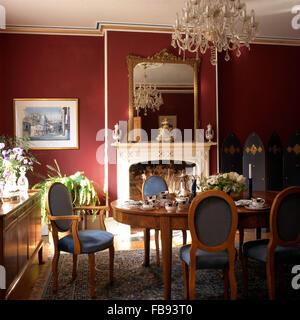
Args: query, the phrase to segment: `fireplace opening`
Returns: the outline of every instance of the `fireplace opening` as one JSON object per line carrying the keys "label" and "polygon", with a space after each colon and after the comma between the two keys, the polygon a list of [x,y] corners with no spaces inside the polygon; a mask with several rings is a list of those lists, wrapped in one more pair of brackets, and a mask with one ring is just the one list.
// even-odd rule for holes
{"label": "fireplace opening", "polygon": [[166,182],[168,186],[169,193],[175,193],[179,189],[180,181],[179,177],[184,171],[188,176],[187,182],[187,186],[191,191],[193,179],[193,175],[195,175],[196,169],[196,164],[191,162],[183,161],[180,164],[173,160],[170,160],[169,163],[165,163],[166,161],[152,161],[152,163],[139,163],[131,165],[129,169],[129,182],[130,188],[129,193],[130,199],[137,200],[142,199],[142,189],[143,183],[149,176],[154,175],[161,176]]}

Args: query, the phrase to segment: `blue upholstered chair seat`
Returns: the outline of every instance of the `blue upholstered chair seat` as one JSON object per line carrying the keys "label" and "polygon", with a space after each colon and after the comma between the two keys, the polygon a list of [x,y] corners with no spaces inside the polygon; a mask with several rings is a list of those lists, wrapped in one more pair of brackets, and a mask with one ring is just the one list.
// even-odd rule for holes
{"label": "blue upholstered chair seat", "polygon": [[[262,240],[257,240],[251,241],[244,243],[243,248],[243,254],[246,256],[257,260],[266,263],[267,249],[269,241],[267,238]],[[300,263],[300,246],[285,247],[283,246],[277,246],[275,249],[275,263],[280,263],[293,264]]]}
{"label": "blue upholstered chair seat", "polygon": [[[78,232],[79,239],[81,247],[81,253],[92,253],[103,250],[107,249],[113,245],[113,234],[106,231],[100,230],[84,230]],[[73,236],[74,235],[70,234],[58,240],[58,250],[67,252],[74,253],[74,245]]]}
{"label": "blue upholstered chair seat", "polygon": [[[196,269],[224,269],[228,268],[228,254],[227,250],[225,250],[217,252],[212,252],[204,251],[200,249],[198,249],[196,253]],[[187,245],[180,248],[180,258],[188,265],[190,265],[190,246],[192,245]]]}

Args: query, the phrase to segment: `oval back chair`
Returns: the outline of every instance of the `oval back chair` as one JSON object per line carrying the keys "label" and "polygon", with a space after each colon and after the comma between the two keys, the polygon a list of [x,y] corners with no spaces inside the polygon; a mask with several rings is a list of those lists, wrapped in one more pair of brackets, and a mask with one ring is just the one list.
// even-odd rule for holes
{"label": "oval back chair", "polygon": [[[113,272],[114,254],[113,235],[105,230],[84,230],[78,231],[78,223],[81,219],[81,215],[75,215],[73,211],[81,211],[80,207],[73,208],[71,196],[66,186],[59,182],[55,182],[49,186],[47,193],[47,208],[48,218],[51,223],[54,246],[54,255],[52,263],[53,281],[52,291],[57,292],[58,274],[57,270],[60,251],[68,252],[73,254],[73,269],[72,278],[76,279],[77,254],[88,254],[90,267],[90,275],[91,297],[94,297],[95,291],[94,285],[95,269],[95,253],[109,248],[110,256],[110,281],[113,282]],[[98,215],[101,220],[105,210],[109,210],[107,207],[89,207],[92,209],[102,210],[102,214]],[[69,233],[60,238],[59,235],[60,232]],[[83,211],[87,209],[87,207],[83,207]],[[100,225],[103,226],[103,225],[100,219]]]}
{"label": "oval back chair", "polygon": [[296,186],[292,186],[281,191],[275,198],[272,205],[270,215],[270,239],[257,240],[244,243],[242,260],[244,284],[244,295],[247,295],[248,288],[247,273],[247,261],[248,257],[266,263],[266,270],[269,300],[275,300],[275,265],[286,264],[300,264],[300,258],[300,187]]}
{"label": "oval back chair", "polygon": [[183,265],[185,289],[185,299],[195,299],[195,291],[196,269],[222,269],[224,276],[224,297],[228,299],[228,279],[230,284],[231,299],[236,299],[237,288],[234,270],[234,266],[236,255],[236,250],[234,244],[235,235],[237,228],[237,223],[238,219],[236,206],[231,197],[222,191],[214,190],[210,190],[199,194],[194,199],[189,209],[188,220],[192,240],[191,245],[183,246],[180,251],[180,255]]}
{"label": "oval back chair", "polygon": [[[166,182],[163,178],[159,176],[154,175],[149,177],[144,181],[142,188],[142,196],[143,200],[145,200],[145,196],[152,195],[156,195],[163,191],[168,191],[168,187]],[[147,229],[144,230],[144,234],[145,254],[144,265],[148,265],[149,263],[150,241],[150,229],[145,228]],[[159,230],[155,230],[155,234],[156,256],[156,262],[158,266],[160,264],[159,247]]]}

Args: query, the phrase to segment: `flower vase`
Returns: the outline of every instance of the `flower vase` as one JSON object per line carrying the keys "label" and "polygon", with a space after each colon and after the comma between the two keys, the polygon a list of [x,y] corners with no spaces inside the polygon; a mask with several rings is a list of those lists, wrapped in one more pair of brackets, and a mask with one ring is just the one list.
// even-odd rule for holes
{"label": "flower vase", "polygon": [[26,169],[23,165],[21,168],[20,166],[20,176],[18,180],[18,188],[21,194],[25,193],[25,195],[28,191],[28,187],[29,185],[28,180],[26,176]]}
{"label": "flower vase", "polygon": [[3,198],[7,198],[10,199],[14,198],[16,192],[18,188],[17,185],[16,180],[17,180],[15,172],[11,172],[6,179],[5,182],[3,193]]}

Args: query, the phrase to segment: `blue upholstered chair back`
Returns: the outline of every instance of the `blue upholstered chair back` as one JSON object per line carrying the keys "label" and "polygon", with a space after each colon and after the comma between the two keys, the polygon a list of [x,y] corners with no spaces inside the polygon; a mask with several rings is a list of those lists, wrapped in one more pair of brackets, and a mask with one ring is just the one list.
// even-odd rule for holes
{"label": "blue upholstered chair back", "polygon": [[195,211],[194,218],[195,231],[199,241],[206,246],[218,246],[226,241],[230,233],[232,226],[232,214],[230,206],[224,199],[217,197],[208,197],[200,202],[197,206]]}
{"label": "blue upholstered chair back", "polygon": [[[49,209],[53,216],[60,216],[73,215],[73,209],[71,197],[69,192],[65,185],[61,183],[54,183],[50,188],[48,193],[48,197]],[[60,221],[55,221],[56,227],[62,231],[68,231],[72,224],[72,220],[62,220]]]}
{"label": "blue upholstered chair back", "polygon": [[158,194],[163,191],[167,191],[168,189],[168,187],[164,179],[158,176],[151,176],[145,180],[143,187],[143,196]]}
{"label": "blue upholstered chair back", "polygon": [[[295,241],[300,234],[300,193],[292,193],[284,197],[279,206],[277,216],[277,230],[280,240],[285,241]],[[298,192],[299,192],[300,188],[298,188]]]}

